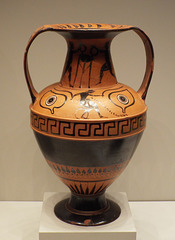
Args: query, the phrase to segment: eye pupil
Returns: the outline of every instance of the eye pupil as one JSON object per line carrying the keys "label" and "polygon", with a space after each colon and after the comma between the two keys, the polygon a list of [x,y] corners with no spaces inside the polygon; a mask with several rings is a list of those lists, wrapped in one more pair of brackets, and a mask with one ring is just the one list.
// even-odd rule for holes
{"label": "eye pupil", "polygon": [[51,103],[55,100],[54,99],[53,97],[49,99],[48,102]]}
{"label": "eye pupil", "polygon": [[52,96],[48,98],[47,98],[46,102],[45,102],[47,106],[48,106],[52,105],[56,102],[57,98],[56,96]]}
{"label": "eye pupil", "polygon": [[126,99],[125,97],[121,96],[120,95],[120,100],[124,102]]}
{"label": "eye pupil", "polygon": [[125,96],[120,94],[117,96],[117,100],[118,99],[120,103],[125,104],[125,105],[129,103],[129,99]]}

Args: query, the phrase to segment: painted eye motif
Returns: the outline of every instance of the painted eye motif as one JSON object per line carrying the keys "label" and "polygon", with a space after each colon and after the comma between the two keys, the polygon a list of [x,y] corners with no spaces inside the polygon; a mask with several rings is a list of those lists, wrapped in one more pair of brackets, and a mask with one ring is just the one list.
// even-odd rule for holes
{"label": "painted eye motif", "polygon": [[53,96],[51,96],[48,98],[47,99],[45,102],[45,103],[47,106],[51,106],[52,105],[56,102],[57,98],[54,94]]}
{"label": "painted eye motif", "polygon": [[117,95],[117,98],[119,102],[125,105],[129,103],[129,99],[124,95],[121,94]]}

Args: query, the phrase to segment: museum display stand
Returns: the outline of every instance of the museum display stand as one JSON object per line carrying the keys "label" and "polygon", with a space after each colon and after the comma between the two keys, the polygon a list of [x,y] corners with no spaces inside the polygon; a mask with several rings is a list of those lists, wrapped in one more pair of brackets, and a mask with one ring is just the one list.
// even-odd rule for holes
{"label": "museum display stand", "polygon": [[130,209],[127,198],[126,193],[119,193],[114,197],[107,195],[108,198],[118,203],[121,208],[121,214],[119,218],[111,223],[103,225],[92,227],[94,226],[85,226],[87,227],[78,226],[66,223],[60,220],[55,216],[54,211],[54,207],[57,202],[67,197],[67,193],[61,193],[45,192],[44,196],[41,214],[39,232],[39,240],[54,240],[58,239],[61,240],[77,240],[81,239],[92,240],[92,239],[99,240],[104,240],[108,239],[113,240],[136,240],[136,230],[135,226]]}
{"label": "museum display stand", "polygon": [[[41,223],[41,214],[43,205],[43,201],[0,201],[0,240],[39,240],[39,225],[40,227],[40,239],[46,237],[46,227],[49,228],[47,223],[45,227],[42,220],[42,226]],[[129,201],[129,204],[137,231],[137,240],[175,240],[175,201]],[[62,227],[69,229],[70,235],[70,240],[74,238],[73,234],[71,234],[71,230],[74,229],[84,231],[84,229],[90,233],[91,229],[95,229],[91,227],[83,228],[75,226],[68,224],[62,224]],[[103,230],[103,232],[109,230],[109,226],[114,226],[112,225],[116,223],[110,223],[109,225],[98,227],[96,231]],[[81,234],[76,240],[82,239],[84,240],[88,239],[87,235],[83,239]],[[106,233],[102,234],[101,240],[108,236]],[[97,240],[97,235],[93,234],[95,235],[90,240]],[[54,223],[54,227],[56,225],[54,221],[50,218],[50,222]],[[110,236],[109,239],[110,240],[115,238]],[[46,240],[54,239],[50,237]],[[60,240],[61,238],[56,238],[56,240]],[[51,234],[48,230],[48,234],[52,235]],[[121,225],[121,220],[119,219]]]}

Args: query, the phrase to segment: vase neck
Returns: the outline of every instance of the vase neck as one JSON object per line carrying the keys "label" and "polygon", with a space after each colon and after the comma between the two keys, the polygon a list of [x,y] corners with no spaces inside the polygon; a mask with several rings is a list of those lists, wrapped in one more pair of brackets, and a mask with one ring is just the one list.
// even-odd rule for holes
{"label": "vase neck", "polygon": [[111,39],[67,39],[68,47],[68,51],[64,68],[60,84],[62,87],[79,88],[99,88],[116,84],[117,82],[112,62],[111,58],[110,49]]}

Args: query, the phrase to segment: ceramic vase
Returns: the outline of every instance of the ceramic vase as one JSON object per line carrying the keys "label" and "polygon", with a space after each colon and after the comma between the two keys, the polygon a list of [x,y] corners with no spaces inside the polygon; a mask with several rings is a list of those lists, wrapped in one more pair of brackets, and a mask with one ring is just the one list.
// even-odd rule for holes
{"label": "ceramic vase", "polygon": [[[71,191],[71,195],[69,199],[65,199],[56,205],[54,211],[58,218],[68,223],[86,226],[92,226],[104,224],[111,222],[118,218],[121,212],[120,206],[105,197],[105,192],[108,186],[111,185],[127,166],[135,151],[146,126],[146,117],[147,107],[145,103],[146,94],[151,80],[153,69],[153,48],[150,40],[146,34],[140,29],[136,27],[124,25],[82,23],[84,24],[65,24],[45,25],[36,30],[30,39],[27,45],[24,57],[24,67],[25,75],[32,102],[30,106],[31,116],[31,126],[41,150],[48,164],[54,172]],[[67,55],[61,79],[56,83],[49,86],[44,89],[39,93],[34,88],[30,75],[28,67],[28,52],[31,45],[35,38],[40,34],[47,31],[53,31],[63,36],[67,43]],[[138,91],[136,91],[122,83],[118,82],[115,73],[111,58],[110,47],[113,38],[119,34],[133,30],[142,40],[145,48],[146,56],[146,68],[144,78]]]}

